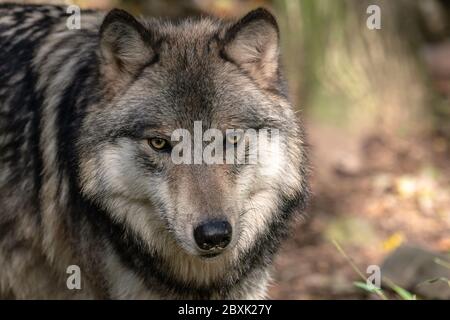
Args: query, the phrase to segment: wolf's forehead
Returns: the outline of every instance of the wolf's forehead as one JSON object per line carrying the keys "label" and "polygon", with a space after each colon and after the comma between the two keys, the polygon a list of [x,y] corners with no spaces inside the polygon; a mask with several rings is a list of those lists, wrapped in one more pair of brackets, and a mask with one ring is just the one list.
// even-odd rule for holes
{"label": "wolf's forehead", "polygon": [[226,24],[222,21],[206,17],[197,19],[191,18],[185,19],[175,22],[167,20],[157,21],[147,21],[145,24],[147,28],[158,36],[158,35],[162,38],[172,42],[176,42],[180,44],[184,43],[188,44],[194,42],[203,41],[212,37],[225,28]]}
{"label": "wolf's forehead", "polygon": [[261,104],[265,104],[266,100],[258,87],[235,67],[230,65],[220,57],[218,50],[208,47],[212,40],[227,28],[227,23],[208,18],[183,20],[177,23],[160,21],[145,25],[150,30],[154,27],[167,45],[162,47],[160,53],[160,63],[147,69],[141,74],[140,79],[134,86],[138,92],[133,99],[141,96],[143,102],[137,104],[140,116],[143,109],[150,114],[155,122],[162,121],[166,122],[170,121],[174,127],[184,126],[189,127],[196,121],[202,121],[204,125],[232,127],[253,127],[260,126],[267,117],[267,113]]}
{"label": "wolf's forehead", "polygon": [[151,80],[157,75],[151,71],[129,91],[122,101],[122,111],[127,114],[133,119],[157,127],[164,123],[164,127],[173,129],[182,128],[190,129],[196,121],[202,121],[202,125],[207,127],[226,128],[248,128],[263,127],[269,115],[265,107],[267,103],[260,92],[256,89],[246,89],[232,81],[218,80],[219,74],[213,74],[210,68],[190,72],[162,73],[164,81],[157,84]]}

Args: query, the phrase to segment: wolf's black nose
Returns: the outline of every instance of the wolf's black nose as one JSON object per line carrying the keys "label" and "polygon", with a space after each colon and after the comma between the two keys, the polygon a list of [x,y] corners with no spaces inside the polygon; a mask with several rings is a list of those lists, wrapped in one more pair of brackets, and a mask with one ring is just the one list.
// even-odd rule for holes
{"label": "wolf's black nose", "polygon": [[200,249],[204,250],[219,249],[223,249],[230,243],[231,239],[232,232],[232,228],[229,222],[224,220],[213,220],[201,224],[194,229],[194,237],[197,244]]}

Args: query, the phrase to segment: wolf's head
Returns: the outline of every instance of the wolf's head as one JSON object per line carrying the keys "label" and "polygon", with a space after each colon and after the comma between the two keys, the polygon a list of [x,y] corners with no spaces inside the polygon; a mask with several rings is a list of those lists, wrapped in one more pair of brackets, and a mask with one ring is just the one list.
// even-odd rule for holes
{"label": "wolf's head", "polygon": [[[237,22],[225,22],[208,18],[171,22],[160,20],[139,21],[124,11],[112,10],[101,24],[98,50],[102,88],[102,102],[88,110],[78,145],[80,153],[80,178],[83,194],[98,204],[116,221],[122,224],[145,245],[147,251],[157,256],[166,273],[177,280],[206,284],[229,273],[233,276],[246,272],[242,266],[258,261],[267,265],[292,214],[303,205],[307,194],[305,153],[301,127],[288,100],[279,64],[279,30],[274,17],[264,9],[256,9]],[[249,141],[238,135],[231,137],[226,132],[230,129],[253,130],[258,138],[259,154],[257,163],[175,163],[172,155],[176,145],[172,135],[176,129],[185,129],[194,144],[207,145],[207,140],[195,141],[194,123],[200,123],[201,133],[211,128],[224,135],[218,145],[232,146]],[[280,134],[276,141],[259,133],[265,129]]]}

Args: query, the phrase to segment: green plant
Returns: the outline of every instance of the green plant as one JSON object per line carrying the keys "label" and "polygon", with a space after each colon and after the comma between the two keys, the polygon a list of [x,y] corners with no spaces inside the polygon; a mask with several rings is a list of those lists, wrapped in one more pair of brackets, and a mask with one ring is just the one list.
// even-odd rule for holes
{"label": "green plant", "polygon": [[[335,240],[332,241],[334,245],[342,256],[347,260],[353,269],[359,276],[363,281],[355,281],[354,286],[360,289],[364,290],[369,293],[378,295],[382,300],[389,300],[382,288],[379,288],[368,282],[366,277],[353,260],[343,249],[341,245]],[[388,285],[390,289],[396,293],[400,299],[405,300],[418,300],[416,295],[397,285],[392,281],[390,279],[384,278],[384,282]]]}

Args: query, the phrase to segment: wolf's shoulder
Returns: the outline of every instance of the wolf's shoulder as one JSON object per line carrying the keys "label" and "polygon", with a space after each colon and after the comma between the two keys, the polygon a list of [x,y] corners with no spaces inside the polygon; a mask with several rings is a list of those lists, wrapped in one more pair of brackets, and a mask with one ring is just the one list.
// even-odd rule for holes
{"label": "wolf's shoulder", "polygon": [[62,6],[52,5],[19,4],[14,3],[0,3],[0,26],[26,23],[27,21],[31,21],[36,23],[42,21],[43,19],[58,18],[63,17],[67,15],[66,11],[66,7]]}
{"label": "wolf's shoulder", "polygon": [[[65,25],[67,20],[75,13],[71,6],[57,5],[40,5],[26,4],[4,3],[0,3],[0,40],[4,41],[13,37],[24,38],[30,34],[36,34],[47,33],[54,28],[55,24],[61,24]],[[97,10],[81,10],[80,13],[82,18],[85,16],[96,16],[101,15]]]}

